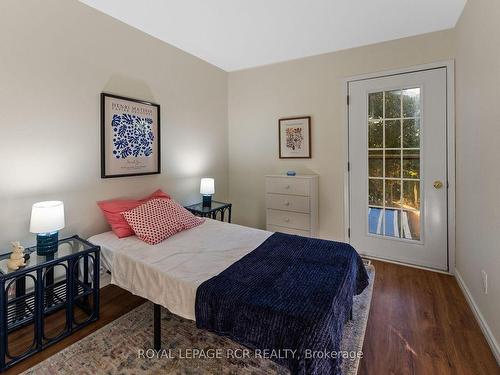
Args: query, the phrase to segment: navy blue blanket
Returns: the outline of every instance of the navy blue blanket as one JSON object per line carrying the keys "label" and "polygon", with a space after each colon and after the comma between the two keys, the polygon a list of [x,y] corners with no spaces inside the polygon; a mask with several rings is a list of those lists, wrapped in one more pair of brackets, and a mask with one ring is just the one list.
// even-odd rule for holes
{"label": "navy blue blanket", "polygon": [[344,322],[348,319],[354,295],[361,293],[368,284],[368,276],[361,259],[355,250],[348,244],[279,233],[275,233],[256,249],[216,276],[201,284],[197,290],[195,309],[197,326],[230,338],[252,349],[265,350],[281,350],[278,358],[270,358],[290,369],[293,374],[340,374],[340,359],[330,358],[312,358],[312,353],[339,352]]}

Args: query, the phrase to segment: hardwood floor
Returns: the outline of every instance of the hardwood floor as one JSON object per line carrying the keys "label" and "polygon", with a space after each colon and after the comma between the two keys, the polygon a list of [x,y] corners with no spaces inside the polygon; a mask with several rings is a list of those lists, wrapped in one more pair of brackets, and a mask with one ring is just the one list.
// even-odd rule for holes
{"label": "hardwood floor", "polygon": [[438,273],[382,262],[373,262],[376,270],[374,291],[363,349],[364,355],[357,375],[388,374],[442,374],[465,375],[480,374],[489,375],[500,374],[500,370],[486,341],[454,277]]}
{"label": "hardwood floor", "polygon": [[[100,319],[50,347],[18,364],[5,372],[6,375],[17,374],[26,370],[68,346],[81,339],[135,308],[146,301],[116,286],[110,285],[101,289],[100,299],[101,297]],[[19,348],[26,348],[33,337],[32,332],[23,329],[18,331],[13,335],[11,343],[14,352],[20,352]],[[47,324],[47,329],[57,331],[55,327],[58,322],[64,321],[63,310],[51,316],[53,317]]]}
{"label": "hardwood floor", "polygon": [[[369,319],[363,349],[364,355],[357,375],[370,375],[413,374],[432,375],[436,374],[465,375],[479,374],[490,375],[500,374],[500,370],[456,281],[452,276],[386,263],[375,261],[376,275],[374,290]],[[114,286],[107,286],[101,290],[101,316],[100,320],[9,370],[5,374],[16,374],[27,369],[110,322],[141,304],[144,300]],[[19,331],[13,341],[17,346],[26,341],[26,332]],[[46,324],[55,330],[58,320],[55,316]]]}

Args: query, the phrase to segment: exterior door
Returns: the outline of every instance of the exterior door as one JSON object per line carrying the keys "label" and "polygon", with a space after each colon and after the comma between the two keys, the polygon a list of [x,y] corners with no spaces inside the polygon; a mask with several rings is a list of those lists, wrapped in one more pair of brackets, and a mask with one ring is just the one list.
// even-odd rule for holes
{"label": "exterior door", "polygon": [[447,76],[446,67],[351,82],[348,83],[349,102],[349,211],[350,243],[362,254],[375,257],[443,270],[448,270],[447,217]]}

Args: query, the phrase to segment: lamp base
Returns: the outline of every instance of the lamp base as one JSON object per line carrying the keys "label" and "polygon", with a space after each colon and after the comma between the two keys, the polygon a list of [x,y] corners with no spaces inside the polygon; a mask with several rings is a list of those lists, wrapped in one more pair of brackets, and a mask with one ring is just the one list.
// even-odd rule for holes
{"label": "lamp base", "polygon": [[50,255],[55,253],[58,249],[58,232],[56,232],[37,234],[37,255]]}
{"label": "lamp base", "polygon": [[212,200],[212,196],[210,195],[203,195],[203,199],[202,204],[203,207],[211,207]]}

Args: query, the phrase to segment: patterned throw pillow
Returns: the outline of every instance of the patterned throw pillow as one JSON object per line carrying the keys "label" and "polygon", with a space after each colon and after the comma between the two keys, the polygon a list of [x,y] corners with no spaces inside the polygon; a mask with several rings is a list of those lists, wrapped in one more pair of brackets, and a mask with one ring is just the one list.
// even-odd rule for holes
{"label": "patterned throw pillow", "polygon": [[120,238],[126,237],[134,235],[134,233],[132,229],[123,217],[122,212],[133,209],[146,202],[152,199],[161,198],[170,199],[171,196],[159,189],[150,195],[140,200],[130,200],[119,199],[96,202],[102,211],[113,232]]}
{"label": "patterned throw pillow", "polygon": [[[139,238],[149,244],[154,245],[179,232],[193,227],[202,223],[204,220],[196,217],[190,213],[171,199],[153,199],[131,210],[123,212],[124,217],[135,233]],[[183,210],[193,217],[188,217],[182,210]]]}
{"label": "patterned throw pillow", "polygon": [[180,205],[171,198],[170,203],[178,219],[182,225],[184,230],[193,228],[199,225],[205,221],[205,219],[198,217],[194,215],[182,206]]}

